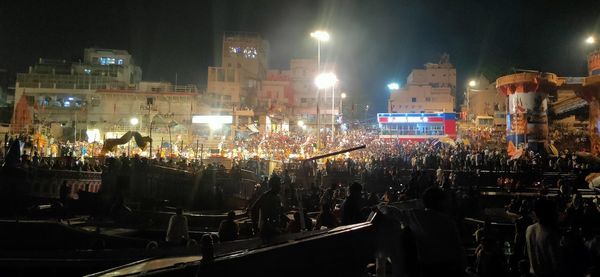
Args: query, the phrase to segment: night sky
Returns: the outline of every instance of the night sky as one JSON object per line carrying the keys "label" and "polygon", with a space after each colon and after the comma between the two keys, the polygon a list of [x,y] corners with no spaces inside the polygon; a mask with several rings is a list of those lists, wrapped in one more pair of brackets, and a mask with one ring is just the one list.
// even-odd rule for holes
{"label": "night sky", "polygon": [[310,32],[320,27],[331,32],[332,41],[323,47],[323,60],[338,63],[340,83],[353,101],[373,104],[376,111],[385,111],[387,96],[386,84],[393,80],[403,83],[412,68],[420,67],[427,62],[438,62],[440,54],[447,52],[458,70],[459,96],[466,80],[482,72],[492,80],[500,75],[513,72],[513,68],[530,69],[554,72],[562,76],[585,76],[585,56],[588,50],[582,42],[589,33],[600,33],[600,1],[557,1],[523,0],[492,1],[478,0],[442,0],[286,1],[282,0],[144,1],[42,1],[2,0],[0,4],[0,67],[13,72],[23,72],[40,57],[67,59],[76,61],[82,58],[84,47],[127,49],[142,68],[144,79],[174,81],[176,71],[179,83],[192,83],[205,87],[207,66],[219,64],[222,31],[242,31],[257,32],[270,42],[270,68],[288,68],[290,58],[316,57],[316,42],[309,37]]}

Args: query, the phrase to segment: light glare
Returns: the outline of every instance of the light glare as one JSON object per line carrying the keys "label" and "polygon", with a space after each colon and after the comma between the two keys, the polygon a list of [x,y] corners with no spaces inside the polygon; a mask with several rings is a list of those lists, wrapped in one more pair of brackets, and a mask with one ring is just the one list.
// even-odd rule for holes
{"label": "light glare", "polygon": [[325,31],[318,30],[314,32],[313,32],[309,35],[312,35],[310,36],[320,41],[329,41],[330,37],[329,33]]}
{"label": "light glare", "polygon": [[315,79],[315,85],[320,89],[326,89],[331,87],[335,85],[338,81],[336,75],[333,73],[323,73],[318,75]]}
{"label": "light glare", "polygon": [[596,40],[595,42],[595,38],[594,36],[590,36],[584,41],[588,44],[595,44]]}
{"label": "light glare", "polygon": [[393,83],[389,83],[387,86],[389,90],[397,90],[401,87],[400,86],[398,83],[394,82]]}

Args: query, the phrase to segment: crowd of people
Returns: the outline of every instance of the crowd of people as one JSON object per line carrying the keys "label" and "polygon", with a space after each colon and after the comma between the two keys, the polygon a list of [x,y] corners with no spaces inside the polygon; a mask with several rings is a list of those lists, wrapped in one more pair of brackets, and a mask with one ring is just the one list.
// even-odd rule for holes
{"label": "crowd of people", "polygon": [[[537,199],[513,199],[506,207],[505,214],[514,226],[509,233],[487,219],[471,238],[465,217],[486,217],[481,197],[471,186],[481,180],[468,177],[479,178],[481,171],[497,173],[496,185],[500,187],[515,187],[515,183],[540,181],[524,178],[516,181],[511,173],[526,173],[532,175],[549,171],[583,175],[598,169],[596,165],[576,155],[572,147],[561,147],[558,155],[525,150],[518,158],[511,157],[502,144],[493,143],[485,144],[468,142],[486,139],[486,134],[468,133],[469,138],[450,142],[441,140],[411,141],[382,141],[376,132],[365,129],[357,129],[330,136],[321,133],[323,145],[317,147],[316,137],[308,134],[272,134],[264,137],[256,136],[234,142],[225,152],[232,158],[232,170],[247,169],[257,173],[258,165],[250,160],[276,160],[291,164],[295,160],[365,144],[365,149],[329,157],[322,165],[315,162],[301,164],[302,170],[295,170],[282,166],[258,186],[247,210],[252,222],[251,232],[266,240],[282,234],[322,229],[363,222],[371,212],[386,212],[395,220],[402,222],[405,246],[402,250],[414,259],[412,265],[405,268],[414,276],[439,276],[465,272],[482,276],[596,276],[600,259],[600,204],[597,199],[584,199],[578,190],[582,185],[560,180],[556,187],[560,189],[557,196],[549,196],[541,193]],[[65,143],[60,149],[60,158],[38,153],[32,138],[23,138],[20,163],[22,167],[92,171],[101,171],[102,161],[86,157],[83,144]],[[140,162],[191,171],[201,171],[205,169],[226,169],[222,164],[206,164],[199,160],[180,157],[150,159],[121,155],[121,164]],[[187,221],[179,209],[169,224],[166,240],[177,245],[187,239]],[[230,241],[240,238],[240,227],[233,212],[219,225],[219,241]],[[554,134],[553,138],[561,142],[578,138],[575,148],[586,139],[576,135]],[[293,175],[305,175],[310,177],[310,188],[297,184],[298,176]],[[352,178],[340,181],[332,177],[341,174]],[[14,142],[6,136],[5,146]],[[420,203],[407,207],[399,203]]]}

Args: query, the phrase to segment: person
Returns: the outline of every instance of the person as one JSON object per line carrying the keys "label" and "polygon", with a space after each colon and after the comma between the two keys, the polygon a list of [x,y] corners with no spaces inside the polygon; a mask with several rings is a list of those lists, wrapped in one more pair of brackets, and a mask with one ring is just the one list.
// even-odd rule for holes
{"label": "person", "polygon": [[301,222],[300,215],[299,211],[295,211],[293,214],[293,220],[289,221],[286,230],[287,228],[287,233],[299,233],[301,230]]}
{"label": "person", "polygon": [[534,211],[538,222],[529,226],[526,231],[526,247],[529,259],[530,269],[530,273],[536,276],[561,276],[561,260],[559,256],[560,238],[556,225],[557,217],[556,208],[554,202],[546,199],[540,199],[535,202]]}
{"label": "person", "polygon": [[63,180],[63,182],[60,187],[59,191],[59,195],[61,203],[66,206],[66,202],[69,196],[70,190],[69,192],[70,188],[68,185],[66,180]]}
{"label": "person", "polygon": [[436,171],[436,181],[439,187],[444,187],[444,183],[445,179],[444,172],[441,167],[440,165]]}
{"label": "person", "polygon": [[227,219],[223,220],[220,224],[218,234],[219,232],[219,238],[220,242],[230,241],[237,240],[239,236],[239,224],[234,221],[235,213],[234,211],[230,211],[227,215]]}
{"label": "person", "polygon": [[506,276],[507,271],[503,254],[500,250],[497,243],[494,239],[483,237],[479,245],[476,250],[476,273],[481,277],[502,276]]}
{"label": "person", "polygon": [[364,206],[363,200],[361,196],[362,185],[356,182],[353,182],[350,187],[350,192],[342,204],[341,210],[342,214],[341,224],[346,225],[358,223],[362,222],[366,219],[363,215],[361,210]]}
{"label": "person", "polygon": [[264,193],[257,201],[254,206],[258,208],[258,227],[261,237],[268,239],[281,233],[281,222],[282,210],[281,201],[279,196],[280,188],[280,180],[278,176],[274,175],[269,181],[270,190]]}
{"label": "person", "polygon": [[169,221],[166,238],[166,242],[172,245],[182,245],[186,243],[189,239],[188,226],[188,222],[187,217],[183,215],[183,209],[179,206],[176,210],[176,214],[172,216]]}
{"label": "person", "polygon": [[336,216],[333,213],[329,204],[323,204],[321,207],[321,211],[319,215],[317,217],[315,226],[314,230],[319,230],[323,227],[330,228],[334,228],[340,225],[340,223]]}
{"label": "person", "polygon": [[[466,255],[462,245],[458,229],[454,221],[447,215],[443,212],[446,199],[445,193],[437,186],[432,186],[424,191],[422,198],[424,209],[410,209],[401,211],[400,217],[406,230],[404,232],[407,237],[405,244],[406,256],[415,257],[417,261],[413,270],[419,272],[421,276],[464,276],[466,265]],[[413,256],[409,252],[416,252]]]}

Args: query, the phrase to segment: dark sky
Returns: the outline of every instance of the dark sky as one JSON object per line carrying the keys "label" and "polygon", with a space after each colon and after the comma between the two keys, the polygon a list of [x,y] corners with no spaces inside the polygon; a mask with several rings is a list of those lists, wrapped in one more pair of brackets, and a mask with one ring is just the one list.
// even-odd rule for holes
{"label": "dark sky", "polygon": [[323,59],[339,64],[338,74],[342,86],[355,101],[374,104],[377,111],[385,110],[387,95],[386,83],[393,80],[403,83],[411,69],[438,60],[441,53],[447,52],[458,70],[459,94],[468,78],[484,72],[491,80],[516,68],[531,69],[554,72],[564,76],[581,76],[585,74],[585,37],[592,32],[600,33],[600,0],[568,1],[516,0],[495,1],[477,0],[359,0],[335,1],[232,0],[162,1],[55,1],[2,0],[0,4],[0,67],[13,72],[23,72],[40,57],[76,60],[82,58],[83,48],[91,46],[129,50],[143,70],[144,79],[174,81],[177,71],[179,83],[193,83],[205,87],[207,66],[218,63],[222,31],[243,31],[258,32],[271,43],[270,67],[287,69],[290,58],[316,56],[316,44],[309,36],[310,31],[319,28],[328,29],[332,35],[332,41],[323,47]]}

